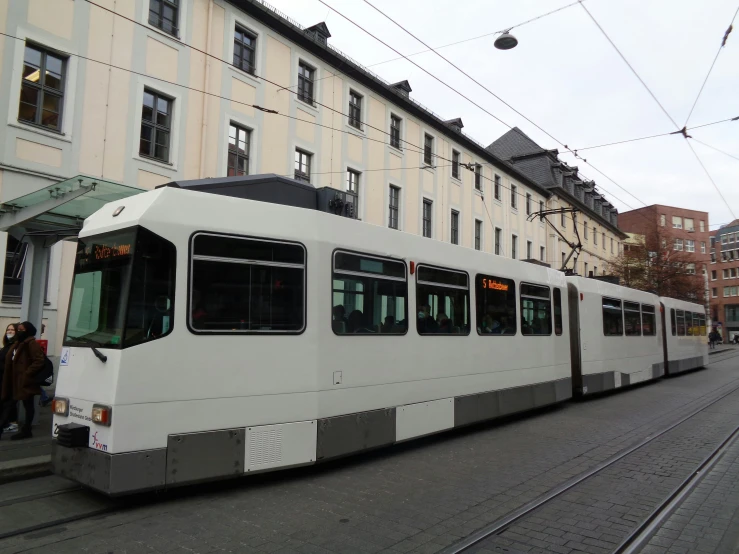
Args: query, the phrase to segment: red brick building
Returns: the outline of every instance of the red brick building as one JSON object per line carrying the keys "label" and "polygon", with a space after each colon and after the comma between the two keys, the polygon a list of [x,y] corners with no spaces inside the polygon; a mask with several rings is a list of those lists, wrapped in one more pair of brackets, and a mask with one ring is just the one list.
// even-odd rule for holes
{"label": "red brick building", "polygon": [[739,218],[731,223],[711,233],[711,260],[709,264],[710,310],[710,316],[713,324],[718,326],[724,340],[732,340],[735,335],[739,335]]}
{"label": "red brick building", "polygon": [[705,212],[663,205],[654,205],[626,212],[622,212],[619,216],[619,228],[625,232],[646,235],[651,225],[657,224],[665,235],[671,237],[669,241],[674,249],[689,253],[694,260],[692,268],[698,274],[706,275],[706,288],[704,292],[706,300],[706,305],[708,309],[708,271],[711,261],[709,221],[709,214]]}

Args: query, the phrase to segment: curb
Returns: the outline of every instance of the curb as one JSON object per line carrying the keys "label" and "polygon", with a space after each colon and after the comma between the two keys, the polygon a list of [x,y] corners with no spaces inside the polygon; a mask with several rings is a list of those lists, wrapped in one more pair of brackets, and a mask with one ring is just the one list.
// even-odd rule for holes
{"label": "curb", "polygon": [[39,476],[50,473],[51,469],[51,455],[42,455],[23,459],[4,462],[0,462],[0,483],[16,480]]}

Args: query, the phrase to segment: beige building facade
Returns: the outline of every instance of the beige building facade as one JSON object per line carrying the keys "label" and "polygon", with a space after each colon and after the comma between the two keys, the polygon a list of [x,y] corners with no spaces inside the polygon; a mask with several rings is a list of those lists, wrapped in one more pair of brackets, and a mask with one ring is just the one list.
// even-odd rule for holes
{"label": "beige building facade", "polygon": [[[18,197],[79,175],[147,190],[174,180],[272,173],[311,181],[315,186],[354,190],[358,195],[358,217],[364,221],[503,256],[544,261],[558,269],[569,248],[544,221],[527,219],[534,211],[572,206],[565,196],[540,185],[463,133],[461,120],[444,120],[413,100],[409,83],[388,84],[330,46],[329,30],[322,23],[305,30],[260,0],[0,0],[0,31],[15,38],[0,37],[0,113],[7,113],[0,136],[0,202],[7,206]],[[51,354],[60,350],[76,246],[70,242],[58,242],[49,248],[49,270],[44,317]],[[602,271],[622,240],[615,225],[602,225],[602,218],[577,215],[584,246],[577,271]],[[0,306],[0,322],[17,321],[21,309],[17,258],[10,255],[23,238],[18,232],[0,240],[7,261]],[[574,238],[572,215],[548,217],[568,238]]]}

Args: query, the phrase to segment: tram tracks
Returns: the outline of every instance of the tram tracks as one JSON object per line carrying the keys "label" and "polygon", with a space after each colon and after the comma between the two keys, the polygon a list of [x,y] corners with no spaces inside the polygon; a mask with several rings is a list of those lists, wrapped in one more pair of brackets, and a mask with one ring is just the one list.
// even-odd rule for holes
{"label": "tram tracks", "polygon": [[[442,550],[442,554],[456,554],[475,550],[486,542],[503,534],[512,527],[563,497],[578,486],[599,475],[619,462],[643,449],[739,390],[738,379],[733,381],[717,395],[674,422],[657,432],[622,450],[591,468],[555,487],[538,497],[454,544]],[[646,518],[629,531],[613,552],[617,554],[630,554],[640,551],[664,522],[691,492],[704,476],[720,459],[723,454],[739,437],[739,425],[729,432],[680,483]],[[730,359],[739,356],[735,354],[721,360]]]}

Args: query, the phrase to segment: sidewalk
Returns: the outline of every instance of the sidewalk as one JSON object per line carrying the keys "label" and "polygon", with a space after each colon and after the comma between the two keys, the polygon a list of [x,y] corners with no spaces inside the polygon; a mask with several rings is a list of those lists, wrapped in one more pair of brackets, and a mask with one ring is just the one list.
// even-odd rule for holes
{"label": "sidewalk", "polygon": [[8,480],[31,476],[48,472],[50,468],[51,453],[52,419],[51,405],[44,407],[37,405],[36,422],[33,427],[33,438],[16,441],[11,441],[10,437],[15,433],[4,433],[0,445],[0,483]]}

